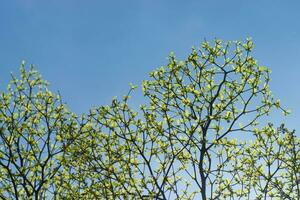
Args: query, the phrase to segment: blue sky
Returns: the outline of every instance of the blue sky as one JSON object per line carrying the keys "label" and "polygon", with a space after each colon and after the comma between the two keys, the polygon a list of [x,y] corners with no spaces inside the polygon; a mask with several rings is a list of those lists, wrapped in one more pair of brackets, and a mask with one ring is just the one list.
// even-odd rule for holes
{"label": "blue sky", "polygon": [[[42,74],[51,84],[51,89],[55,91],[59,90],[70,108],[77,113],[85,112],[92,106],[107,104],[113,96],[121,96],[128,91],[128,83],[132,82],[138,84],[147,77],[149,72],[155,68],[168,63],[166,58],[172,50],[180,58],[184,58],[190,51],[191,47],[199,45],[204,39],[211,40],[218,38],[225,40],[242,40],[248,37],[252,37],[255,44],[255,50],[254,54],[260,64],[268,66],[272,69],[271,89],[285,106],[292,109],[292,114],[282,122],[287,122],[289,127],[300,130],[299,120],[300,116],[300,94],[299,90],[300,80],[300,11],[300,1],[259,0],[255,1],[231,0],[226,1],[216,0],[203,1],[199,0],[182,1],[178,0],[121,0],[117,1],[87,0],[54,0],[50,1],[38,0],[16,0],[12,1],[1,1],[0,8],[0,88],[8,83],[10,71],[17,73],[21,60],[25,60],[30,64],[34,64]],[[143,100],[138,96],[134,101],[137,104]],[[282,121],[280,117],[274,116],[273,121]]]}

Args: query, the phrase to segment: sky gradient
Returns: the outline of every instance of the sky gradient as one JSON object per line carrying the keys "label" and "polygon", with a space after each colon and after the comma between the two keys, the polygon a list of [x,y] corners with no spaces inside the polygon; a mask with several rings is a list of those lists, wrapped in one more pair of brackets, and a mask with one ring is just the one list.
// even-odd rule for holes
{"label": "sky gradient", "polygon": [[[130,0],[126,1],[78,0],[55,0],[51,1],[37,0],[16,0],[12,1],[2,1],[0,5],[0,88],[4,88],[10,79],[9,72],[17,73],[21,60],[26,60],[28,64],[34,64],[44,78],[51,83],[51,88],[55,93],[58,89],[73,112],[80,113],[86,112],[93,106],[107,104],[113,96],[121,96],[128,91],[130,82],[137,84],[148,77],[148,73],[155,68],[167,63],[167,57],[172,50],[178,58],[184,58],[190,51],[192,46],[198,46],[204,39],[211,40],[218,38],[225,40],[243,40],[247,37],[252,37],[255,45],[254,55],[260,64],[270,67],[272,71],[271,89],[284,105],[292,110],[292,115],[282,120],[281,116],[273,116],[274,122],[285,122],[291,128],[300,130],[299,120],[300,116],[300,22],[300,1],[285,1],[273,0],[253,1],[231,0],[226,1],[214,0],[207,1],[195,0],[184,1],[176,0]],[[142,103],[143,99],[139,96],[133,100],[135,104]]]}

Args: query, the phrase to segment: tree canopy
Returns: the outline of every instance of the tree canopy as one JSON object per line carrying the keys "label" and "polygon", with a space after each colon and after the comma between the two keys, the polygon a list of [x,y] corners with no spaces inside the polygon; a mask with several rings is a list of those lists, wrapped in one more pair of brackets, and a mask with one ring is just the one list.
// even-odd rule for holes
{"label": "tree canopy", "polygon": [[178,61],[172,53],[167,65],[151,72],[149,80],[143,82],[142,87],[145,103],[138,108],[130,107],[130,95],[138,86],[132,85],[127,95],[120,99],[114,97],[110,105],[95,107],[85,114],[78,116],[67,108],[60,95],[52,92],[48,89],[48,84],[32,66],[27,70],[26,64],[22,63],[20,70],[20,77],[13,75],[6,91],[2,92],[0,98],[0,199],[122,199],[204,199],[300,199],[300,162],[299,139],[294,130],[287,129],[284,124],[274,125],[270,114],[271,110],[280,110],[285,116],[289,112],[281,106],[280,101],[274,97],[269,88],[270,74],[269,68],[259,65],[251,54],[254,46],[252,40],[229,42],[216,40],[211,43],[204,41],[199,48],[193,48],[186,60]]}

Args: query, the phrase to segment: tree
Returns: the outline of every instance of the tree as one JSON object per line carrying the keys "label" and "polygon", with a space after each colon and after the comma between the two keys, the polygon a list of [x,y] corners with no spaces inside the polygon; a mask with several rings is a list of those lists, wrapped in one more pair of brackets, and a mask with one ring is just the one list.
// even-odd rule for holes
{"label": "tree", "polygon": [[0,167],[0,197],[3,199],[44,199],[49,198],[49,194],[56,191],[55,179],[63,164],[63,156],[67,147],[74,140],[73,131],[76,128],[75,119],[60,100],[60,96],[54,94],[47,89],[48,83],[43,80],[36,70],[31,67],[29,72],[24,71],[24,62],[20,70],[21,76],[21,80],[12,75],[12,79],[7,89],[7,93],[2,93],[0,99]]}
{"label": "tree", "polygon": [[67,110],[61,100],[48,90],[45,83],[32,67],[28,72],[21,66],[21,81],[12,76],[13,88],[9,87],[8,93],[2,93],[0,104],[1,144],[0,164],[1,168],[0,194],[2,198],[25,199],[184,199],[300,199],[300,185],[299,181],[300,167],[299,139],[294,132],[281,125],[277,128],[268,121],[269,113],[274,109],[282,110],[284,114],[289,114],[273,96],[269,88],[269,69],[259,65],[251,55],[253,41],[224,43],[215,39],[213,46],[204,41],[200,49],[194,48],[186,60],[178,62],[174,55],[170,55],[168,65],[155,70],[150,74],[151,80],[144,81],[142,87],[147,102],[136,111],[129,106],[130,95],[137,86],[132,85],[128,94],[121,99],[114,98],[110,105],[97,107],[90,110],[88,114],[79,117]]}

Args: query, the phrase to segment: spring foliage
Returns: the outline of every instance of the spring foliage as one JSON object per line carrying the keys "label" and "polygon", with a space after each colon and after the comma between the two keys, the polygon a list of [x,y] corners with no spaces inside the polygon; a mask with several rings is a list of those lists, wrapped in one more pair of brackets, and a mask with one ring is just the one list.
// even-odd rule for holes
{"label": "spring foliage", "polygon": [[32,66],[27,71],[24,62],[21,67],[19,79],[13,75],[6,91],[1,93],[0,100],[0,198],[5,199],[152,199],[279,199],[300,199],[300,161],[299,140],[294,131],[290,131],[283,125],[275,126],[271,123],[269,115],[272,110],[279,110],[285,114],[289,114],[273,96],[269,88],[270,70],[266,67],[259,65],[251,55],[253,44],[251,40],[240,42],[222,42],[216,39],[212,44],[204,41],[199,49],[194,48],[186,60],[179,61],[171,54],[167,66],[159,68],[150,73],[150,79],[143,82],[142,86],[145,102],[139,109],[134,109],[129,106],[130,94],[137,88],[133,84],[128,94],[121,99],[114,98],[110,105],[93,108],[87,114],[78,116],[71,112],[63,102],[60,96],[48,90],[48,84]]}

